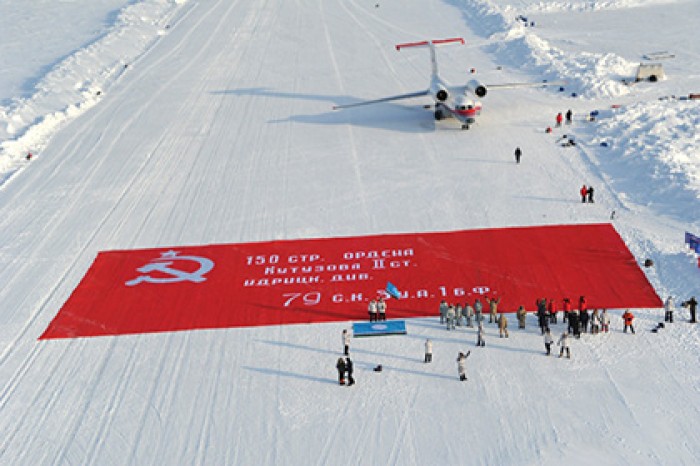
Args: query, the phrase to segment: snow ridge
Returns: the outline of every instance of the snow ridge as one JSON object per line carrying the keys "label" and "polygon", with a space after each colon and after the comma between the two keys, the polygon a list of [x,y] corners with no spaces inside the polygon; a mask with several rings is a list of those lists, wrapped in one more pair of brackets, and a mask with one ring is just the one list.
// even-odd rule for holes
{"label": "snow ridge", "polygon": [[84,48],[77,51],[58,64],[37,83],[35,93],[27,98],[15,98],[8,105],[0,106],[0,187],[28,162],[28,154],[36,155],[41,152],[55,132],[98,103],[104,95],[130,68],[139,58],[149,51],[168,30],[181,20],[187,12],[183,7],[187,0],[147,0],[124,7],[109,31],[100,39]]}

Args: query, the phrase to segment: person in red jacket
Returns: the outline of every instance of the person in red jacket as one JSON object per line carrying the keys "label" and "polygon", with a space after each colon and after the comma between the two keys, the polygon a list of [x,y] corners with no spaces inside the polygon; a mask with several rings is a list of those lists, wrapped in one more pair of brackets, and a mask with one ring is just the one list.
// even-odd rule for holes
{"label": "person in red jacket", "polygon": [[571,310],[571,302],[569,298],[565,297],[563,300],[563,323],[564,323],[568,322],[569,314]]}
{"label": "person in red jacket", "polygon": [[563,121],[563,116],[561,112],[556,115],[556,126],[559,127],[560,127]]}
{"label": "person in red jacket", "polygon": [[587,302],[585,296],[581,295],[579,299],[579,303],[578,308],[579,312],[582,312],[587,310]]}
{"label": "person in red jacket", "polygon": [[580,194],[582,199],[582,203],[586,203],[587,196],[588,192],[588,189],[586,185],[584,184],[580,190]]}
{"label": "person in red jacket", "polygon": [[557,314],[556,306],[553,299],[550,299],[547,307],[550,320],[550,323],[557,323],[557,319],[556,312]]}
{"label": "person in red jacket", "polygon": [[635,333],[633,325],[634,315],[627,309],[625,313],[622,316],[622,317],[624,321],[624,326],[623,333],[626,333],[629,326],[630,330],[633,335]]}

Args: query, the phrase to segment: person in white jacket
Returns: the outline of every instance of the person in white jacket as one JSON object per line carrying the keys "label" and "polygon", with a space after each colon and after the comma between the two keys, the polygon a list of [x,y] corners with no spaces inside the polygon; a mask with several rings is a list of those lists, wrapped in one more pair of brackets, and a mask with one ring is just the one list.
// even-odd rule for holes
{"label": "person in white jacket", "polygon": [[460,381],[467,381],[466,372],[466,359],[471,354],[469,350],[466,354],[459,352],[457,360],[458,368],[458,372]]}
{"label": "person in white jacket", "polygon": [[666,322],[673,323],[673,316],[674,304],[672,296],[669,295],[664,305],[665,311],[665,316],[664,321]]}
{"label": "person in white jacket", "polygon": [[473,327],[472,320],[472,319],[474,315],[474,310],[472,306],[467,302],[464,309],[464,313],[466,317],[466,325],[469,327]]}
{"label": "person in white jacket", "polygon": [[609,332],[610,318],[607,312],[607,309],[603,309],[602,313],[600,317],[601,325],[601,330],[604,334],[605,333]]}
{"label": "person in white jacket", "polygon": [[348,329],[343,329],[342,334],[342,340],[344,347],[344,355],[347,356],[349,355],[350,335],[347,330]]}
{"label": "person in white jacket", "polygon": [[433,347],[432,342],[430,339],[426,339],[425,344],[425,358],[424,363],[428,363],[432,362],[432,355]]}
{"label": "person in white jacket", "polygon": [[551,346],[554,341],[549,328],[547,327],[545,330],[544,338],[544,342],[546,351],[546,355],[549,356],[551,353]]}
{"label": "person in white jacket", "polygon": [[377,303],[373,298],[369,303],[368,307],[369,319],[370,322],[374,322],[377,321]]}
{"label": "person in white jacket", "polygon": [[570,358],[569,337],[568,331],[564,331],[558,342],[558,344],[561,348],[560,349],[560,353],[559,357],[562,358],[563,354],[565,350],[568,358]]}
{"label": "person in white jacket", "polygon": [[447,311],[447,330],[455,329],[455,309],[453,305],[449,305]]}
{"label": "person in white jacket", "polygon": [[481,347],[485,346],[484,333],[483,325],[480,321],[478,324],[477,335],[477,341],[476,346],[481,346]]}

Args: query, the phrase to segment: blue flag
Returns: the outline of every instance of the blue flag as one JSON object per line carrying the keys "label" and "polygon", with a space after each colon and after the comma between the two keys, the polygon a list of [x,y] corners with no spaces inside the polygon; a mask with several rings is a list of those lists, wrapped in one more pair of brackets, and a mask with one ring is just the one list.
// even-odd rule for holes
{"label": "blue flag", "polygon": [[386,291],[389,295],[397,299],[400,299],[400,293],[396,286],[391,283],[392,282],[387,282]]}

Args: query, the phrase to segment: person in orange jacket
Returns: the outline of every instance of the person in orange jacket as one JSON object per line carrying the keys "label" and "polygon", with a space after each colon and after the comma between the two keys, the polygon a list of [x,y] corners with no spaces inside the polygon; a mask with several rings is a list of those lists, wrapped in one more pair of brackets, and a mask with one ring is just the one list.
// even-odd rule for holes
{"label": "person in orange jacket", "polygon": [[580,194],[582,199],[582,203],[586,203],[587,196],[588,192],[588,189],[586,185],[584,184],[580,190]]}
{"label": "person in orange jacket", "polygon": [[634,315],[627,309],[625,313],[622,316],[622,317],[624,321],[624,326],[623,333],[626,333],[628,326],[630,329],[632,334],[636,334],[635,333],[633,325]]}

